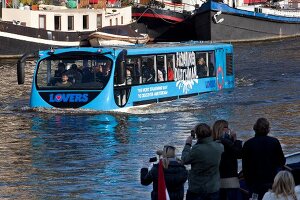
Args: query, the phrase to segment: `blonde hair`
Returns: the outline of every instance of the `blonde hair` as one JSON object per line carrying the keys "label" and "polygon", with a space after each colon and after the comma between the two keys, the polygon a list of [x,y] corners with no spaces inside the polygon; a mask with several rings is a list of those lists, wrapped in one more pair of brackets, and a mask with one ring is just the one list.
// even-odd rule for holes
{"label": "blonde hair", "polygon": [[272,186],[272,192],[275,193],[276,197],[278,197],[278,195],[281,195],[287,199],[287,197],[290,195],[294,200],[298,200],[297,199],[294,188],[295,188],[295,184],[293,176],[290,172],[285,170],[286,171],[281,171],[275,176],[273,185]]}
{"label": "blonde hair", "polygon": [[214,123],[213,127],[212,134],[214,140],[219,140],[222,136],[224,132],[224,128],[228,128],[228,122],[225,120],[218,120]]}
{"label": "blonde hair", "polygon": [[169,158],[175,158],[175,149],[176,149],[175,147],[166,145],[167,146],[164,146],[163,152],[162,156],[163,156],[162,160],[164,168],[167,169],[170,161],[169,162]]}

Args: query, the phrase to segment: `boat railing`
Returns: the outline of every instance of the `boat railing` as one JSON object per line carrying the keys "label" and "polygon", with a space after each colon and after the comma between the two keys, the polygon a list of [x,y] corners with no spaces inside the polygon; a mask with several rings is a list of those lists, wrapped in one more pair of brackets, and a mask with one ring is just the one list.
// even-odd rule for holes
{"label": "boat railing", "polygon": [[261,11],[263,14],[276,15],[288,17],[300,17],[300,12],[293,10],[279,10],[267,8],[261,8]]}

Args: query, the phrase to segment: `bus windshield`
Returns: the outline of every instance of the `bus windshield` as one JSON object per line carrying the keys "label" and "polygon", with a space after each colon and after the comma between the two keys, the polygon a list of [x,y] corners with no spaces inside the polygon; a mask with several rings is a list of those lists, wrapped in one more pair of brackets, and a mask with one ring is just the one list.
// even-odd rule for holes
{"label": "bus windshield", "polygon": [[55,55],[42,60],[38,64],[37,72],[36,77],[36,84],[38,89],[43,90],[47,90],[52,89],[58,90],[62,89],[64,90],[75,89],[102,90],[106,85],[109,80],[111,74],[112,64],[112,60],[102,55],[100,56],[92,56],[87,55],[81,56],[63,56]]}

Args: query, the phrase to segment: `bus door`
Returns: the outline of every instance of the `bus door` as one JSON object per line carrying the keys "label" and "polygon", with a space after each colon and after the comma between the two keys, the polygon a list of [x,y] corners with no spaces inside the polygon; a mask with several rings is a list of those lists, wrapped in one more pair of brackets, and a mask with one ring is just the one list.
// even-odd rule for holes
{"label": "bus door", "polygon": [[216,84],[217,88],[215,89],[220,90],[224,87],[225,79],[226,66],[225,59],[226,61],[225,57],[226,57],[224,49],[218,48],[220,49],[216,49],[215,54],[216,61],[215,68]]}
{"label": "bus door", "polygon": [[122,107],[126,105],[128,101],[130,94],[132,85],[141,83],[143,81],[142,80],[139,74],[140,68],[140,59],[137,57],[125,57],[122,59],[117,59],[116,65],[114,87],[114,96],[117,106]]}

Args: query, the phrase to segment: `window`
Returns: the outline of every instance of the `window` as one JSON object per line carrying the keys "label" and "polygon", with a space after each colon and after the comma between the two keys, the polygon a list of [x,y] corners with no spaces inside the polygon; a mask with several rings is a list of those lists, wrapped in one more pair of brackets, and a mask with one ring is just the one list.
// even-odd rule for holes
{"label": "window", "polygon": [[39,15],[39,28],[42,29],[46,29],[46,16],[44,15]]}
{"label": "window", "polygon": [[102,28],[102,15],[101,14],[97,14],[97,28]]}
{"label": "window", "polygon": [[74,16],[68,16],[68,30],[74,30]]}
{"label": "window", "polygon": [[175,55],[173,54],[168,54],[167,57],[167,80],[169,81],[173,81],[174,79],[174,75],[175,59]]}
{"label": "window", "polygon": [[52,60],[48,59],[42,60],[39,64],[37,74],[37,85],[39,89],[98,89],[103,89],[106,85],[110,79],[112,62],[111,60],[105,57],[91,57],[86,55],[81,58],[67,57],[62,58],[56,57]]}
{"label": "window", "polygon": [[141,65],[141,58],[139,57],[128,57],[126,60],[126,80],[127,86],[130,80],[131,82],[132,85],[137,84],[141,84],[142,82]]}
{"label": "window", "polygon": [[154,83],[156,79],[155,74],[156,74],[155,71],[154,64],[155,56],[143,56],[141,57],[142,69],[142,82],[145,83]]}
{"label": "window", "polygon": [[112,26],[112,19],[110,19],[110,26]]}
{"label": "window", "polygon": [[115,19],[116,24],[114,25],[118,25],[118,18],[115,18]]}
{"label": "window", "polygon": [[61,16],[54,16],[54,27],[55,25],[54,29],[57,30],[61,30]]}
{"label": "window", "polygon": [[215,71],[214,62],[215,64],[214,57],[214,52],[197,52],[195,53],[196,59],[196,66],[197,74],[198,78],[210,77],[215,76]]}
{"label": "window", "polygon": [[89,16],[87,15],[83,15],[83,29],[89,29]]}
{"label": "window", "polygon": [[231,52],[230,54],[226,54],[226,75],[233,75],[233,56]]}
{"label": "window", "polygon": [[156,57],[156,63],[157,73],[157,77],[156,81],[159,82],[163,82],[167,80],[166,75],[166,70],[167,72],[166,65],[166,59],[165,55],[159,55],[157,56]]}
{"label": "window", "polygon": [[122,15],[121,18],[121,24],[124,24],[124,19]]}

